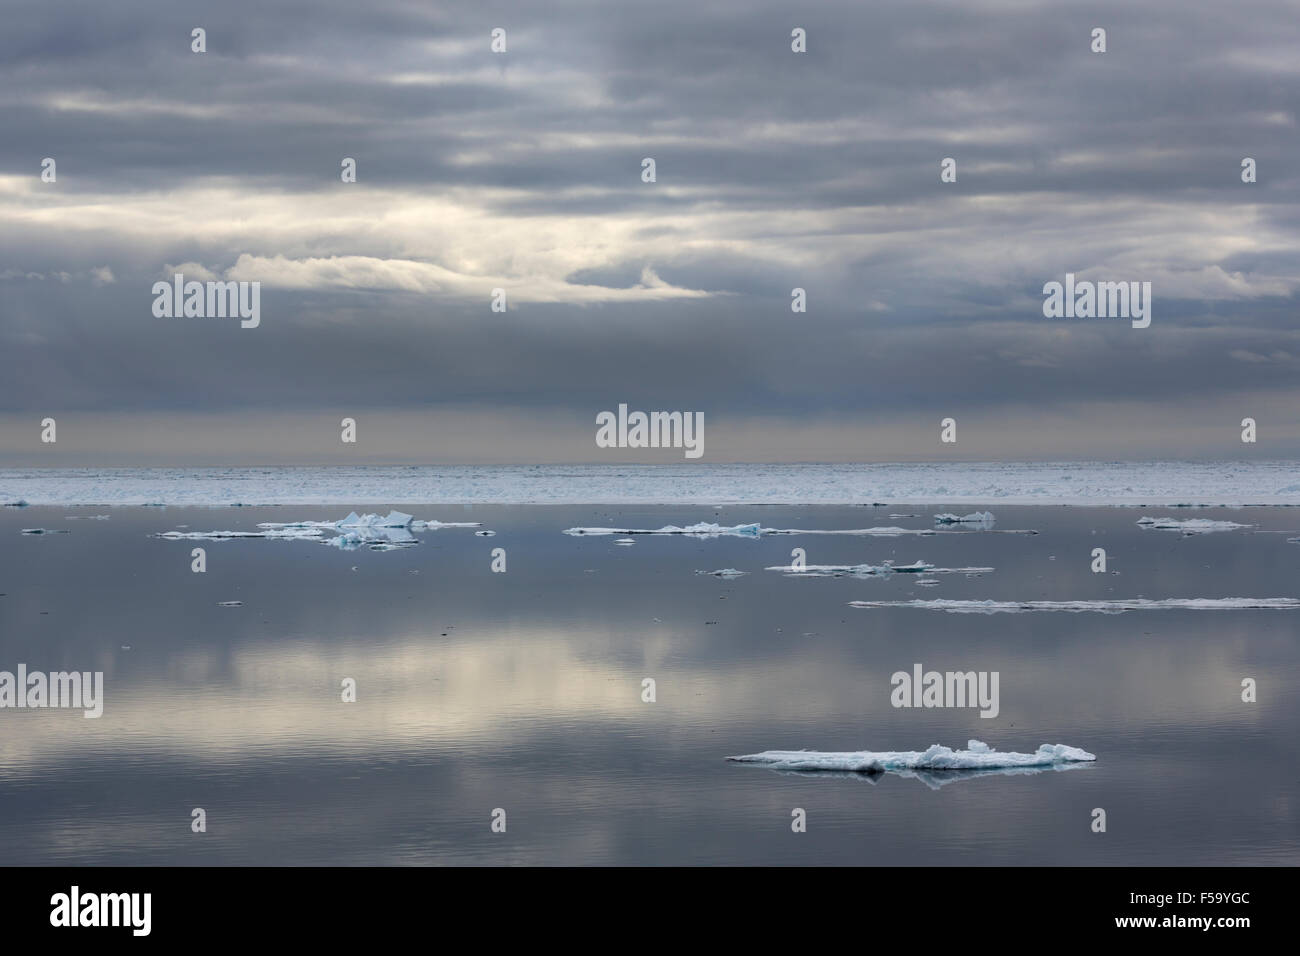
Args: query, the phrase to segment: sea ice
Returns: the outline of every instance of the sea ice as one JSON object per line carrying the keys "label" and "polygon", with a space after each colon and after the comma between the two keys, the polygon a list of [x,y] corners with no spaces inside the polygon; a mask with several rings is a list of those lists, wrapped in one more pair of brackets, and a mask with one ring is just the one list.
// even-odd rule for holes
{"label": "sea ice", "polygon": [[[412,532],[453,528],[478,528],[479,522],[448,522],[416,520],[411,515],[392,510],[388,515],[350,513],[346,518],[334,521],[261,522],[257,531],[218,530],[214,531],[170,531],[158,533],[157,537],[170,540],[215,540],[253,538],[289,540],[313,540],[347,551],[362,549],[385,551],[415,546],[419,543]],[[325,537],[329,533],[337,533],[331,537]]]}
{"label": "sea ice", "polygon": [[950,771],[1045,767],[1068,763],[1095,761],[1096,756],[1081,749],[1059,744],[1043,744],[1033,753],[1000,752],[977,740],[969,740],[965,751],[934,744],[924,751],[844,752],[790,751],[771,751],[725,758],[730,761],[760,765],[779,770],[796,771],[830,771],[866,773],[921,771]]}
{"label": "sea ice", "polygon": [[962,516],[949,513],[935,514],[934,519],[935,523],[940,525],[951,524],[961,524],[976,525],[984,527],[992,527],[995,518],[991,512],[976,512]]}
{"label": "sea ice", "polygon": [[1025,601],[1021,602],[942,599],[899,601],[851,601],[850,606],[862,608],[902,607],[944,611],[951,613],[1013,613],[1041,611],[1093,612],[1116,613],[1135,610],[1187,609],[1198,610],[1265,609],[1300,609],[1300,598],[1235,598],[1139,599],[1123,600]]}
{"label": "sea ice", "polygon": [[733,526],[722,526],[715,523],[701,523],[682,527],[669,525],[656,529],[630,529],[595,527],[577,527],[566,529],[564,534],[576,536],[627,535],[684,535],[704,538],[726,536],[756,537],[766,532],[758,523]]}
{"label": "sea ice", "polygon": [[1252,527],[1252,525],[1228,521],[1197,518],[1179,519],[1168,517],[1159,518],[1143,517],[1136,522],[1145,529],[1155,529],[1179,531],[1186,535],[1229,531]]}
{"label": "sea ice", "polygon": [[402,526],[379,526],[361,525],[344,531],[338,536],[326,540],[322,543],[347,551],[363,549],[377,551],[387,551],[416,546],[419,542],[407,528]]}
{"label": "sea ice", "polygon": [[203,531],[169,531],[157,533],[156,537],[169,540],[217,540],[247,538],[290,540],[320,538],[324,533],[321,529],[310,527],[295,527],[288,526],[280,528],[269,528],[259,531],[241,531],[225,530]]}
{"label": "sea ice", "polygon": [[896,565],[887,560],[881,565],[862,564],[858,565],[806,565],[800,568],[793,565],[771,566],[764,569],[784,572],[789,576],[854,576],[858,577],[887,576],[896,573],[925,574],[930,573],[961,573],[971,575],[990,573],[996,569],[988,567],[939,568],[924,561],[918,561],[910,565]]}
{"label": "sea ice", "polygon": [[[655,529],[614,528],[610,527],[577,527],[565,529],[564,534],[578,536],[639,535],[678,535],[705,538],[732,536],[756,538],[767,535],[833,535],[895,537],[908,535],[931,536],[942,534],[959,534],[963,532],[926,528],[912,529],[894,526],[883,526],[853,529],[824,529],[766,528],[757,523],[728,526],[702,522],[687,526],[668,525]],[[993,533],[1016,534],[1038,534],[1036,530],[1022,529],[1007,529]],[[991,525],[984,525],[984,529],[990,529]]]}
{"label": "sea ice", "polygon": [[386,505],[471,504],[690,504],[868,504],[886,502],[895,514],[924,505],[951,508],[1037,504],[1183,506],[1262,504],[1299,505],[1300,493],[1294,461],[1237,461],[1211,462],[983,462],[840,464],[716,464],[674,469],[658,465],[588,465],[233,468],[98,468],[0,469],[0,503],[65,506],[166,504],[171,505],[335,505],[347,502],[381,502]]}

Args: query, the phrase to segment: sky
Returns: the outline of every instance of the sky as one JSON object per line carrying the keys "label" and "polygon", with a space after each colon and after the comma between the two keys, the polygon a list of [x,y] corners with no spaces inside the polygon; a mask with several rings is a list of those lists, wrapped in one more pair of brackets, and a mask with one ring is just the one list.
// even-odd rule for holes
{"label": "sky", "polygon": [[[1300,202],[1296,118],[1300,95],[1300,12],[1295,2],[934,2],[416,2],[2,3],[0,78],[0,466],[683,461],[680,450],[597,448],[596,414],[619,407],[704,413],[702,461],[860,461],[1300,457],[1300,356],[1295,307],[1300,278]],[[1123,318],[1045,318],[1043,286],[1069,273],[1082,280],[1151,282],[1152,324],[1140,330]],[[153,286],[179,272],[188,279],[260,282],[260,325],[244,329],[235,318],[155,316]],[[342,418],[357,420],[357,443],[340,442]],[[940,442],[941,419],[957,421],[956,443]],[[1257,420],[1257,443],[1240,441],[1244,417]],[[43,418],[57,420],[57,442],[41,442]],[[806,290],[807,312],[791,311],[792,288]],[[956,182],[940,181],[943,159],[956,159]],[[356,160],[356,182],[341,181],[343,158]],[[1094,27],[1106,29],[1106,52],[1092,52]],[[1255,159],[1257,182],[1242,182],[1244,157]],[[791,50],[793,29],[806,30],[806,53]],[[206,30],[206,52],[192,52],[194,27]],[[505,53],[491,50],[493,29],[505,30]],[[655,182],[642,181],[644,158],[655,159]],[[42,181],[45,158],[55,159],[55,182]],[[499,287],[509,308],[490,309]]]}

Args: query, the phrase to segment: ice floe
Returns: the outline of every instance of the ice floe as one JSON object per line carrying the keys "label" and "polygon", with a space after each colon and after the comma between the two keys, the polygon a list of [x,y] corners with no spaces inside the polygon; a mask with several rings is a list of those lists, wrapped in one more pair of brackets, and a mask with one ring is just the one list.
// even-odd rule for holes
{"label": "ice floe", "polygon": [[997,770],[1027,768],[1044,768],[1064,764],[1096,761],[1095,755],[1078,748],[1060,744],[1043,744],[1033,753],[1000,752],[979,740],[968,740],[966,751],[935,744],[924,751],[840,752],[796,751],[769,751],[725,758],[730,761],[764,766],[776,770],[809,772],[822,771],[878,774],[888,772]]}
{"label": "ice floe", "polygon": [[[576,527],[565,529],[563,533],[574,536],[651,535],[676,535],[703,538],[714,538],[727,536],[755,538],[767,535],[833,535],[895,537],[911,535],[930,536],[949,533],[956,534],[961,532],[928,528],[912,529],[894,526],[886,526],[852,529],[822,529],[766,528],[757,523],[725,526],[714,523],[703,522],[685,526],[668,525],[655,529],[647,529],[604,527]],[[1019,534],[1038,534],[1033,530],[1008,529],[996,533]]]}
{"label": "ice floe", "polygon": [[1248,528],[1253,525],[1228,521],[1197,518],[1179,519],[1168,517],[1156,518],[1144,517],[1135,522],[1145,529],[1153,529],[1178,531],[1185,535],[1230,531]]}
{"label": "ice floe", "polygon": [[995,519],[992,513],[986,511],[982,512],[976,512],[962,516],[949,513],[934,514],[934,522],[939,525],[948,525],[953,524],[970,525],[987,528],[992,527]]}
{"label": "ice floe", "polygon": [[258,528],[277,529],[315,528],[320,529],[351,529],[405,528],[413,531],[436,530],[444,528],[481,528],[481,522],[446,522],[415,519],[412,515],[396,511],[391,511],[385,516],[369,513],[360,515],[352,511],[347,517],[337,521],[306,521],[279,523],[267,522],[259,523]]}
{"label": "ice floe", "polygon": [[732,568],[726,568],[709,571],[699,570],[695,572],[698,575],[710,575],[722,578],[735,578],[749,573]]}
{"label": "ice floe", "polygon": [[686,526],[667,525],[657,529],[637,529],[594,527],[577,527],[566,529],[563,533],[573,536],[644,535],[681,535],[705,538],[725,536],[757,537],[765,532],[758,523],[733,526],[724,526],[713,523],[702,523]]}
{"label": "ice floe", "polygon": [[320,528],[306,527],[286,527],[253,531],[217,530],[211,531],[169,531],[157,533],[156,537],[168,540],[216,540],[250,538],[255,539],[279,539],[286,540],[320,538],[326,533]]}
{"label": "ice floe", "polygon": [[1203,610],[1266,609],[1283,610],[1300,608],[1300,599],[1294,598],[1194,598],[1048,601],[1044,600],[1015,602],[1011,601],[938,599],[932,600],[888,601],[851,601],[850,606],[862,608],[876,608],[899,607],[943,611],[951,613],[1013,613],[1047,611],[1121,613],[1127,611],[1177,609]]}
{"label": "ice floe", "polygon": [[333,521],[261,522],[254,531],[215,530],[211,531],[170,531],[158,533],[157,537],[169,540],[211,540],[244,539],[312,540],[346,551],[360,550],[387,551],[416,546],[419,542],[414,532],[433,531],[445,528],[480,528],[479,522],[446,522],[416,519],[404,512],[390,511],[388,515],[351,513],[345,518]]}
{"label": "ice floe", "polygon": [[793,565],[769,566],[764,570],[781,571],[790,576],[854,576],[858,577],[887,576],[897,573],[908,574],[924,574],[957,573],[972,575],[991,573],[996,569],[988,567],[940,568],[921,560],[909,565],[896,565],[887,560],[879,565],[864,564],[854,565],[811,565],[797,566]]}
{"label": "ice floe", "polygon": [[326,539],[323,543],[341,550],[350,551],[362,549],[377,551],[387,551],[417,546],[419,542],[407,527],[360,526],[349,529],[341,529],[342,533],[335,537]]}

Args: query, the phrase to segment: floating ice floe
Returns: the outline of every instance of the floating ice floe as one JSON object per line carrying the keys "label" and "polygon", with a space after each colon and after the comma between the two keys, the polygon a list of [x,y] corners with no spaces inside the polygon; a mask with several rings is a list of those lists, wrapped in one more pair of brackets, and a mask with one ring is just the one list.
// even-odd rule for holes
{"label": "floating ice floe", "polygon": [[698,570],[694,573],[698,575],[710,575],[722,578],[735,578],[744,575],[749,572],[746,572],[731,568],[708,571]]}
{"label": "floating ice floe", "polygon": [[[911,535],[926,536],[961,532],[937,530],[933,528],[912,529],[894,526],[886,526],[856,529],[790,529],[766,528],[757,523],[727,526],[704,522],[687,526],[668,525],[657,529],[643,529],[596,527],[577,527],[565,529],[564,534],[578,536],[639,535],[678,535],[705,538],[728,536],[755,538],[766,535],[839,535],[893,537]],[[1033,530],[1008,529],[997,533],[1018,534],[1038,534]]]}
{"label": "floating ice floe", "polygon": [[316,540],[324,544],[348,551],[361,549],[385,551],[416,546],[419,542],[412,532],[437,530],[445,528],[478,528],[479,522],[447,522],[419,520],[406,513],[391,510],[388,515],[350,513],[342,520],[330,521],[264,522],[257,524],[258,531],[171,531],[159,533],[157,537],[172,540],[214,540],[256,538],[286,540]]}
{"label": "floating ice floe", "polygon": [[281,539],[286,540],[320,538],[324,535],[324,531],[318,528],[286,528],[255,531],[239,531],[227,530],[205,531],[172,531],[160,532],[154,536],[168,540],[215,540],[249,538]]}
{"label": "floating ice floe", "polygon": [[1185,535],[1230,531],[1252,527],[1252,525],[1228,521],[1196,518],[1182,519],[1168,517],[1158,518],[1144,517],[1135,522],[1145,529],[1153,529],[1178,531]]}
{"label": "floating ice floe", "polygon": [[324,540],[323,543],[341,550],[350,551],[364,549],[378,551],[387,551],[416,546],[419,542],[407,527],[369,526],[358,526],[353,528],[344,530],[338,536]]}
{"label": "floating ice floe", "polygon": [[733,526],[722,526],[715,523],[705,523],[701,522],[690,526],[678,526],[670,525],[655,529],[638,529],[591,527],[577,527],[566,529],[565,534],[575,536],[643,535],[682,535],[706,538],[710,537],[729,536],[756,537],[766,532],[758,523]]}
{"label": "floating ice floe", "polygon": [[328,529],[406,528],[413,531],[436,530],[444,528],[477,528],[481,526],[481,522],[447,522],[419,520],[408,514],[391,510],[387,516],[369,513],[362,515],[352,512],[345,518],[337,521],[307,521],[280,523],[265,522],[258,525],[259,528],[277,529],[305,529],[309,528]]}
{"label": "floating ice floe", "polygon": [[957,524],[978,526],[991,529],[995,519],[992,513],[986,512],[976,512],[962,516],[949,513],[935,514],[934,519],[935,523],[941,525]]}
{"label": "floating ice floe", "polygon": [[878,774],[887,772],[995,770],[1050,767],[1065,764],[1096,761],[1095,755],[1081,749],[1059,744],[1043,744],[1033,753],[1000,752],[977,740],[969,740],[965,751],[934,744],[924,751],[843,752],[789,751],[766,751],[754,754],[728,757],[728,761],[759,765],[782,771],[822,771]]}
{"label": "floating ice floe", "polygon": [[912,574],[922,574],[959,573],[971,575],[990,573],[996,569],[988,567],[942,568],[920,561],[907,565],[896,565],[887,560],[881,565],[862,564],[856,565],[813,565],[797,566],[793,565],[769,566],[764,570],[781,571],[790,576],[853,576],[857,577],[888,576],[895,573]]}
{"label": "floating ice floe", "polygon": [[1020,602],[941,599],[898,601],[851,601],[850,606],[862,608],[876,608],[897,607],[943,611],[951,613],[1013,613],[1047,611],[1120,613],[1127,611],[1175,609],[1204,610],[1265,609],[1283,610],[1300,608],[1300,598],[1172,598],[1168,599],[1090,600],[1062,601],[1026,601]]}

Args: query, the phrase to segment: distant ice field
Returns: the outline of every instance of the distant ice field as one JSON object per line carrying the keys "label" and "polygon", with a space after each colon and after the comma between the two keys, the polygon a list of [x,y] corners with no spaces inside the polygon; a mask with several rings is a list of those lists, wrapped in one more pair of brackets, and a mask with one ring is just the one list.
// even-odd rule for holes
{"label": "distant ice field", "polygon": [[800,464],[742,464],[316,467],[157,469],[0,469],[0,505],[150,505],[199,506],[329,504],[365,505],[456,504],[947,504],[977,506],[1046,504],[1136,506],[1300,505],[1300,462],[1288,461],[1191,462]]}

